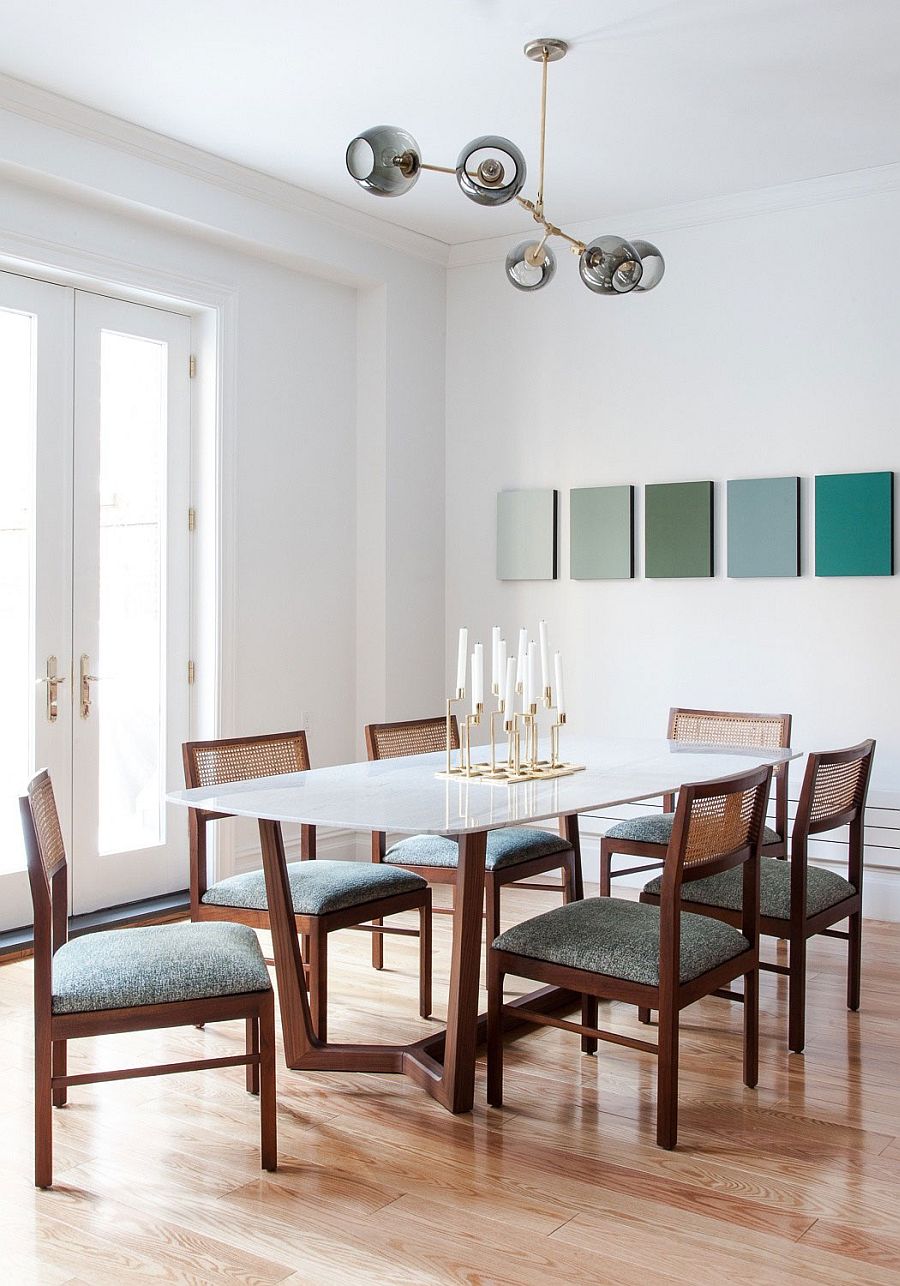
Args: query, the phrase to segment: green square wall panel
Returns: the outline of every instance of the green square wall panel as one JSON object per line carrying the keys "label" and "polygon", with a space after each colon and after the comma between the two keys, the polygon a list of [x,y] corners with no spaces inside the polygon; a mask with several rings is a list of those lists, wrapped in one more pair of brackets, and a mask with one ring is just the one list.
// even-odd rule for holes
{"label": "green square wall panel", "polygon": [[645,516],[645,575],[649,578],[709,577],[713,575],[713,483],[709,481],[646,485],[644,498]]}
{"label": "green square wall panel", "polygon": [[497,538],[496,557],[497,577],[501,580],[548,580],[557,578],[557,530],[558,492],[552,489],[502,491],[497,495]]}
{"label": "green square wall panel", "polygon": [[893,574],[893,502],[894,472],[871,472],[869,473],[821,475],[815,478],[815,508],[816,576],[880,576]]}
{"label": "green square wall panel", "polygon": [[799,497],[800,493],[800,478],[794,477],[732,480],[727,481],[727,573],[729,577],[797,577],[800,573]]}
{"label": "green square wall panel", "polygon": [[633,537],[634,493],[633,485],[571,489],[570,494],[570,574],[573,579],[627,579],[634,577],[634,541]]}

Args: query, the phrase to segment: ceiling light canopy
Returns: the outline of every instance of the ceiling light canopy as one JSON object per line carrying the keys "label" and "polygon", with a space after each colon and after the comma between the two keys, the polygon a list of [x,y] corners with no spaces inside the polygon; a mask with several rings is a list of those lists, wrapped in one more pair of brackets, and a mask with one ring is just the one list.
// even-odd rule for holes
{"label": "ceiling light canopy", "polygon": [[544,170],[548,65],[565,57],[569,46],[555,37],[530,41],[523,50],[528,58],[542,66],[538,185],[534,201],[521,196],[527,176],[525,157],[515,144],[502,136],[486,135],[474,139],[461,149],[455,168],[424,163],[413,135],[395,126],[376,126],[353,138],[346,151],[346,166],[352,178],[365,190],[380,197],[397,197],[411,190],[423,170],[454,174],[463,194],[478,205],[497,206],[516,200],[542,229],[536,240],[521,241],[506,257],[506,278],[517,289],[528,293],[543,288],[555,274],[556,258],[547,240],[561,238],[579,258],[579,275],[591,292],[612,297],[633,292],[645,293],[658,285],[666,269],[661,252],[648,241],[612,235],[601,236],[586,244],[564,232],[544,216]]}

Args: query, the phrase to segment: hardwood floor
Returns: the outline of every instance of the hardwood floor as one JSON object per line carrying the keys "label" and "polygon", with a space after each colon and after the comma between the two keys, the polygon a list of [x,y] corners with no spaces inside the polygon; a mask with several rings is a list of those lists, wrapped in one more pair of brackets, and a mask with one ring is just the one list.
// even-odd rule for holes
{"label": "hardwood floor", "polygon": [[[509,1047],[504,1108],[485,1107],[485,1065],[479,1064],[474,1115],[454,1118],[401,1077],[279,1072],[279,1173],[266,1177],[258,1168],[256,1104],[244,1092],[242,1070],[76,1088],[67,1107],[55,1113],[56,1189],[41,1193],[32,1188],[31,964],[24,960],[0,968],[0,1071],[5,1092],[0,1103],[0,1251],[3,1280],[12,1283],[190,1282],[195,1283],[443,1283],[898,1282],[900,1272],[900,925],[866,923],[862,1011],[845,1011],[845,945],[817,937],[810,947],[808,1042],[804,1057],[786,1053],[786,979],[762,976],[760,1085],[756,1091],[742,1087],[739,1007],[708,999],[687,1012],[682,1026],[679,1148],[668,1154],[654,1144],[654,1058],[606,1044],[594,1059],[580,1054],[578,1038],[544,1028]],[[398,1033],[406,1040],[433,1028],[418,1018],[416,940],[389,938],[383,975],[370,970],[368,935],[347,932],[332,938],[332,1040]],[[232,1052],[244,1040],[242,1023],[197,1030],[129,1035],[69,1047],[72,1072],[125,1060],[167,1061],[190,1052],[210,1057]],[[439,1013],[447,986],[449,919],[435,919],[435,995]],[[505,924],[557,903],[558,897],[506,891]],[[603,1019],[621,1030],[645,1035],[632,1010],[612,1004]]]}

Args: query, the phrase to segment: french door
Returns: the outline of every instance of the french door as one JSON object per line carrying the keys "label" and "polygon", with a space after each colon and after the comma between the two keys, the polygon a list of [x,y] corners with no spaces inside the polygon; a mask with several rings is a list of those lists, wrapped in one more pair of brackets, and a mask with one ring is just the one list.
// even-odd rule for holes
{"label": "french door", "polygon": [[187,861],[183,821],[162,802],[166,787],[180,778],[180,745],[189,732],[190,553],[187,515],[190,498],[189,317],[0,272],[0,657],[7,707],[0,739],[0,929],[28,923],[32,916],[15,798],[34,769],[46,766],[51,772],[70,859],[72,910],[77,913],[186,887]]}

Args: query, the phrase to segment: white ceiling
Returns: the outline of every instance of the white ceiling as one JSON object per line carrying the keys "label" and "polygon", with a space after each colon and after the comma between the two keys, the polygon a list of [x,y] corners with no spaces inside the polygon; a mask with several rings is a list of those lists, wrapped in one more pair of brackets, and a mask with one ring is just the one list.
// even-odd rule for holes
{"label": "white ceiling", "polygon": [[452,244],[496,236],[528,227],[526,214],[515,206],[488,210],[466,201],[450,176],[423,174],[412,193],[389,201],[358,191],[343,167],[346,142],[373,123],[401,124],[416,136],[426,161],[452,165],[462,144],[482,133],[506,134],[523,148],[531,168],[526,193],[532,195],[536,163],[540,71],[520,51],[532,36],[561,36],[572,43],[568,58],[550,69],[546,198],[547,213],[557,224],[743,191],[900,161],[900,2],[896,0],[669,0],[354,0],[312,4],[297,0],[27,0],[0,0],[0,71]]}

